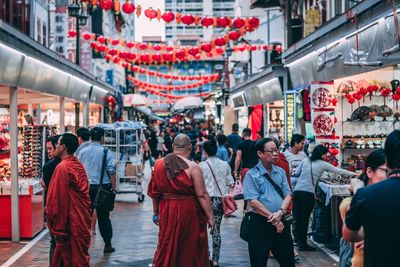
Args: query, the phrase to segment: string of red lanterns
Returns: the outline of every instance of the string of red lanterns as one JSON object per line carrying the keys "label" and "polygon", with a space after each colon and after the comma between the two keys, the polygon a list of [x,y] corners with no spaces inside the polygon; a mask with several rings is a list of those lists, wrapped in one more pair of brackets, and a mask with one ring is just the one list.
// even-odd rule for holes
{"label": "string of red lanterns", "polygon": [[137,72],[142,74],[146,74],[150,76],[154,76],[170,80],[191,81],[197,80],[199,81],[201,80],[208,81],[212,82],[218,80],[220,76],[218,73],[214,74],[205,75],[185,76],[176,75],[159,72],[150,70],[146,68],[144,68],[137,66],[132,66],[131,69],[133,72]]}
{"label": "string of red lanterns", "polygon": [[171,91],[174,90],[182,90],[195,89],[198,87],[214,82],[214,80],[210,80],[206,81],[206,80],[195,83],[179,85],[170,85],[154,84],[146,82],[143,81],[134,77],[128,77],[135,85],[136,86],[140,87],[144,87],[157,90]]}
{"label": "string of red lanterns", "polygon": [[173,99],[178,100],[189,96],[200,97],[206,97],[211,93],[200,93],[196,94],[180,95],[180,96],[168,94],[156,90],[149,88],[145,87],[141,87],[139,88],[146,92],[151,94],[163,97],[170,99]]}
{"label": "string of red lanterns", "polygon": [[168,24],[174,21],[178,24],[184,24],[188,26],[192,25],[205,27],[207,28],[211,26],[215,28],[234,28],[238,29],[245,28],[252,32],[259,27],[260,22],[257,17],[247,17],[243,18],[239,17],[235,18],[225,17],[215,17],[203,16],[188,14],[182,14],[179,12],[173,12],[169,11],[161,12],[161,10],[150,7],[143,11],[141,5],[135,5],[132,0],[127,0],[121,5],[121,0],[81,0],[80,2],[86,3],[94,8],[98,7],[106,11],[111,11],[118,16],[122,12],[129,15],[134,13],[138,18],[143,14],[152,21],[153,19],[162,20]]}

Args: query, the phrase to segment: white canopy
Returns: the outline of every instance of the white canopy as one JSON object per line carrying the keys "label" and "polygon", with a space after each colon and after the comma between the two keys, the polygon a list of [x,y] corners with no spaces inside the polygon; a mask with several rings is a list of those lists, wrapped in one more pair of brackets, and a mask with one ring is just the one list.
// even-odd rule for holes
{"label": "white canopy", "polygon": [[184,109],[194,108],[198,108],[203,107],[204,104],[202,99],[199,97],[188,96],[177,101],[172,108],[173,111],[186,110]]}
{"label": "white canopy", "polygon": [[149,100],[149,99],[142,95],[138,94],[125,94],[127,95],[123,95],[123,103],[125,107],[138,106],[147,106],[151,104],[151,103]]}

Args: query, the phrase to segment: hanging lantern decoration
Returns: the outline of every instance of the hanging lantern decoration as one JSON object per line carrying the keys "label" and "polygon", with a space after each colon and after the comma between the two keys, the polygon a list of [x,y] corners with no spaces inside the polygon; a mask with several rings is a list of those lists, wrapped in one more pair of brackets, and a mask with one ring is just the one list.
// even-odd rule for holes
{"label": "hanging lantern decoration", "polygon": [[182,23],[187,24],[185,25],[190,25],[194,23],[194,17],[191,15],[183,15],[181,19]]}
{"label": "hanging lantern decoration", "polygon": [[166,61],[171,62],[173,58],[173,55],[170,53],[167,53],[163,54],[163,60]]}
{"label": "hanging lantern decoration", "polygon": [[185,57],[186,53],[184,50],[178,50],[175,54],[176,58],[180,59],[181,60]]}
{"label": "hanging lantern decoration", "polygon": [[130,61],[134,61],[137,57],[135,53],[128,53],[127,57]]}
{"label": "hanging lantern decoration", "polygon": [[91,48],[93,49],[97,49],[97,44],[95,42],[91,42],[90,45]]}
{"label": "hanging lantern decoration", "polygon": [[221,37],[220,37],[216,39],[215,40],[214,42],[216,46],[224,46],[226,45],[226,41],[225,38]]}
{"label": "hanging lantern decoration", "polygon": [[104,44],[105,42],[105,37],[103,36],[99,36],[97,39],[98,42]]}
{"label": "hanging lantern decoration", "polygon": [[202,26],[207,28],[212,25],[213,25],[213,19],[211,18],[205,17],[201,19],[201,24]]}
{"label": "hanging lantern decoration", "polygon": [[386,106],[386,98],[391,94],[392,90],[388,88],[382,88],[381,93],[382,97],[384,97],[384,106]]}
{"label": "hanging lantern decoration", "polygon": [[259,23],[260,23],[259,19],[256,17],[252,17],[254,18],[249,19],[249,24],[251,28],[255,29],[259,27]]}
{"label": "hanging lantern decoration", "polygon": [[235,28],[239,29],[245,26],[245,21],[243,20],[244,19],[238,18],[233,21],[233,25]]}
{"label": "hanging lantern decoration", "polygon": [[115,15],[118,15],[119,14],[121,9],[120,0],[114,0],[114,11]]}
{"label": "hanging lantern decoration", "polygon": [[331,101],[332,105],[336,107],[338,102],[339,101],[335,98],[334,97]]}
{"label": "hanging lantern decoration", "polygon": [[195,56],[200,52],[198,48],[192,48],[188,50],[188,53],[194,57]]}
{"label": "hanging lantern decoration", "polygon": [[211,52],[212,48],[212,45],[209,43],[205,43],[200,46],[200,47],[202,51],[207,52],[205,53]]}
{"label": "hanging lantern decoration", "polygon": [[124,4],[122,6],[122,11],[127,14],[129,15],[133,13],[135,11],[135,7],[133,3],[128,0],[126,0]]}
{"label": "hanging lantern decoration", "polygon": [[356,101],[351,94],[346,94],[345,97],[350,105],[351,105],[351,109],[353,112],[353,105],[355,102]]}
{"label": "hanging lantern decoration", "polygon": [[400,85],[398,88],[397,86],[396,93],[397,94],[399,94],[400,96]]}
{"label": "hanging lantern decoration", "polygon": [[160,54],[153,54],[152,56],[152,60],[158,63],[160,63],[162,59],[162,58]]}
{"label": "hanging lantern decoration", "polygon": [[398,102],[400,99],[400,94],[394,93],[392,96],[393,101],[397,102],[396,103],[396,110],[398,110]]}
{"label": "hanging lantern decoration", "polygon": [[150,21],[155,18],[157,17],[157,11],[150,7],[151,8],[146,9],[144,13],[146,17],[147,17],[151,20]]}
{"label": "hanging lantern decoration", "polygon": [[235,41],[237,41],[238,40],[240,36],[239,32],[235,31],[230,31],[232,32],[229,32],[228,36],[230,40]]}
{"label": "hanging lantern decoration", "polygon": [[359,89],[358,93],[361,95],[362,95],[363,103],[365,102],[365,95],[369,94],[368,93],[368,90],[365,88],[363,87]]}
{"label": "hanging lantern decoration", "polygon": [[91,37],[92,37],[90,33],[84,33],[82,36],[84,40],[88,40],[87,41],[91,39]]}
{"label": "hanging lantern decoration", "polygon": [[162,15],[162,19],[167,23],[168,23],[172,22],[175,18],[175,16],[173,12],[166,12]]}
{"label": "hanging lantern decoration", "polygon": [[108,11],[112,9],[113,8],[113,4],[112,0],[100,0],[99,5],[100,8],[106,11]]}
{"label": "hanging lantern decoration", "polygon": [[220,17],[222,18],[218,18],[217,21],[218,26],[222,28],[225,28],[231,25],[231,23],[232,23],[230,18],[224,17]]}
{"label": "hanging lantern decoration", "polygon": [[276,45],[275,50],[279,53],[277,54],[281,54],[283,50],[281,45]]}
{"label": "hanging lantern decoration", "polygon": [[114,109],[117,103],[115,98],[111,95],[108,95],[107,99],[106,97],[107,103],[107,104],[110,108],[111,106],[111,109]]}
{"label": "hanging lantern decoration", "polygon": [[225,52],[223,48],[218,47],[217,49],[216,47],[216,53],[220,55],[221,55]]}
{"label": "hanging lantern decoration", "polygon": [[331,147],[330,149],[329,147],[329,152],[331,155],[335,157],[336,156],[339,154],[339,150],[337,148],[333,147]]}
{"label": "hanging lantern decoration", "polygon": [[119,45],[120,42],[119,39],[113,39],[111,42],[112,45],[115,46]]}
{"label": "hanging lantern decoration", "polygon": [[357,92],[356,92],[352,94],[352,97],[357,100],[358,104],[358,107],[360,107],[360,100],[362,99],[362,95]]}
{"label": "hanging lantern decoration", "polygon": [[76,37],[77,36],[77,32],[73,30],[71,30],[68,32],[68,36],[71,37]]}

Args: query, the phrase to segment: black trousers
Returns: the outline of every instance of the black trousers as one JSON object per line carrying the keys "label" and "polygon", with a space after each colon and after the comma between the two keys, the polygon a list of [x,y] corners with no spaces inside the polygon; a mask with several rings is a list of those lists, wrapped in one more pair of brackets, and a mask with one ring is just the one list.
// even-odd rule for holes
{"label": "black trousers", "polygon": [[[110,218],[110,212],[106,211],[98,210],[96,210],[98,222],[100,233],[105,243],[105,246],[111,246],[111,241],[113,234],[113,230]],[[94,184],[90,185],[90,192],[89,192],[92,204],[94,200],[98,190],[98,185],[92,185]],[[103,184],[103,188],[106,190],[111,191],[111,184]]]}
{"label": "black trousers", "polygon": [[268,262],[269,252],[271,251],[281,267],[294,267],[295,265],[293,247],[293,243],[290,231],[290,227],[285,227],[281,234],[277,234],[276,228],[272,224],[268,223],[267,218],[252,212],[249,224],[250,229],[249,234],[248,246],[250,261],[252,267],[266,267]]}
{"label": "black trousers", "polygon": [[294,234],[296,242],[301,246],[306,245],[307,243],[307,236],[309,221],[315,202],[315,198],[313,193],[304,191],[293,191],[293,213],[295,226],[294,230]]}

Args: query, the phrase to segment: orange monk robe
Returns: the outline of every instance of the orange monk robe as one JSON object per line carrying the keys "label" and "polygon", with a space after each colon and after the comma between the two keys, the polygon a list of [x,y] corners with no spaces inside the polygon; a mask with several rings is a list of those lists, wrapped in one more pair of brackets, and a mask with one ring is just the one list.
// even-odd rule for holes
{"label": "orange monk robe", "polygon": [[61,161],[55,170],[52,176],[52,181],[48,190],[46,211],[48,218],[48,228],[56,240],[56,245],[51,266],[58,267],[62,262],[64,266],[89,266],[89,256],[88,252],[90,244],[90,231],[91,223],[90,208],[89,185],[87,176],[83,165],[73,156],[69,156]]}

